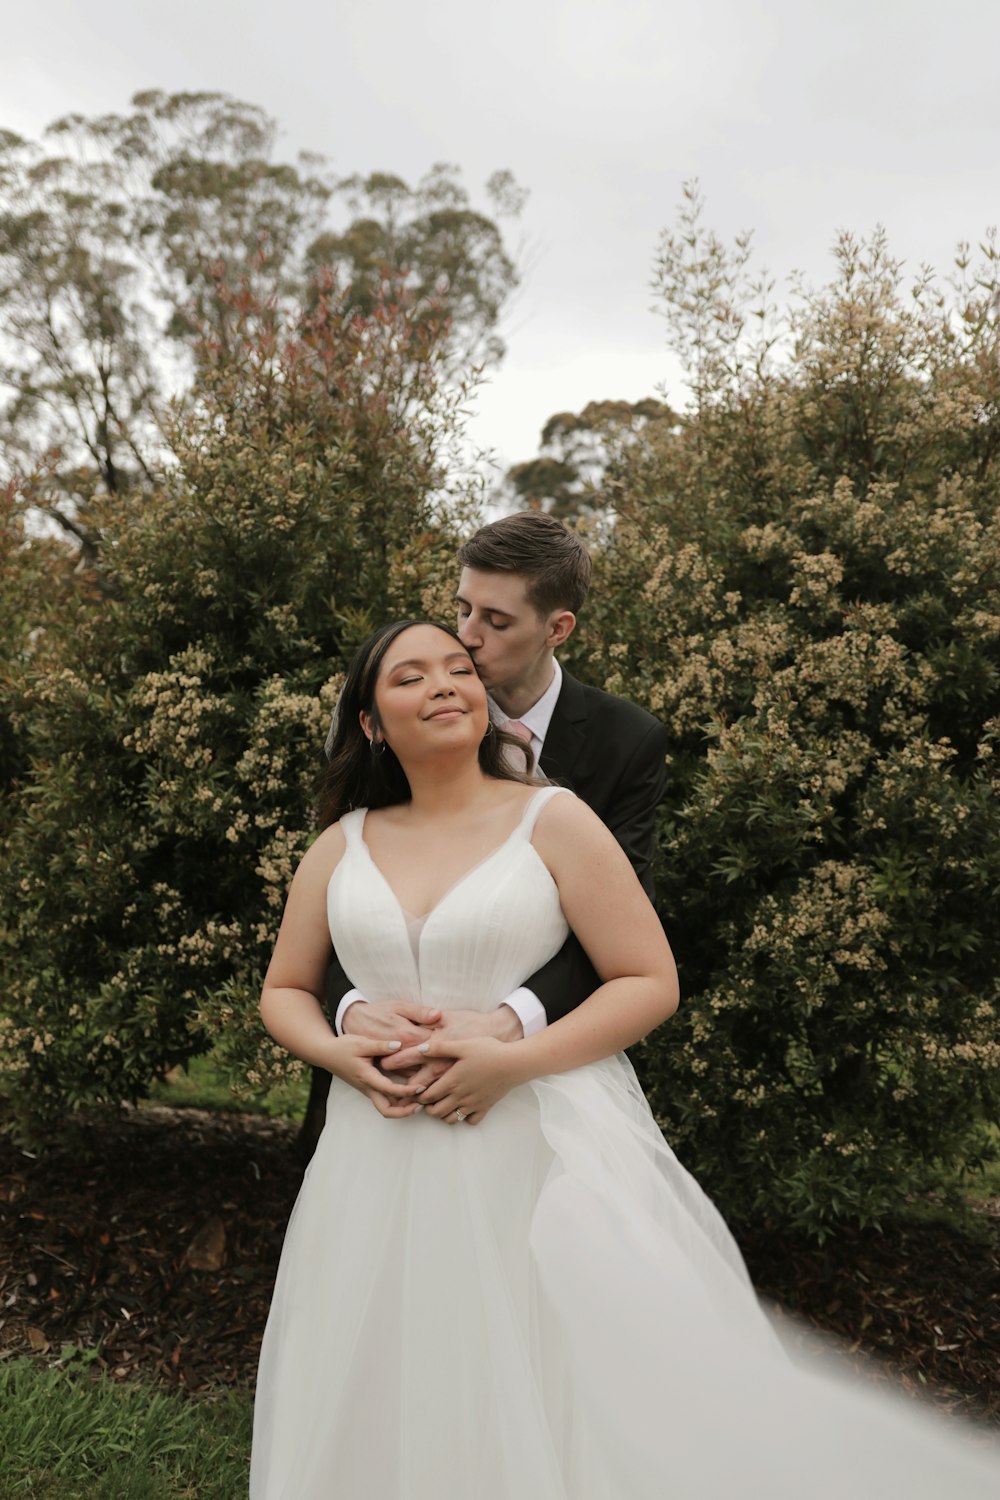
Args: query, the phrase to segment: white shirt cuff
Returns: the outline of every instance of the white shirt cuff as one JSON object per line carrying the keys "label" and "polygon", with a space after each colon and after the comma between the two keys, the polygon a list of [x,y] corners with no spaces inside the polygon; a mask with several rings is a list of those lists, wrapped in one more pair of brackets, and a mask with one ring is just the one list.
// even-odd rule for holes
{"label": "white shirt cuff", "polygon": [[513,1010],[521,1022],[524,1036],[527,1037],[546,1028],[548,1023],[546,1013],[540,1001],[532,991],[522,986],[505,998],[504,1003]]}
{"label": "white shirt cuff", "polygon": [[349,1007],[356,1002],[360,1001],[366,1003],[365,998],[357,988],[351,988],[343,997],[339,1003],[335,1017],[335,1028],[337,1035],[343,1035],[343,1020]]}

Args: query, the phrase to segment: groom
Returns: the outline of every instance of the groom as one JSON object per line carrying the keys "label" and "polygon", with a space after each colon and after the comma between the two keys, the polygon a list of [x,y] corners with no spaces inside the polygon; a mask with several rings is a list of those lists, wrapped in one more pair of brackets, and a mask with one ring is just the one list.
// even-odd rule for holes
{"label": "groom", "polygon": [[[620,843],[650,897],[656,808],[665,790],[667,735],[662,723],[633,702],[581,684],[560,666],[555,654],[572,633],[590,583],[591,560],[580,539],[552,517],[533,511],[506,517],[481,528],[459,551],[458,631],[495,706],[497,720],[530,742],[542,775],[569,787],[601,817]],[[412,1050],[434,1030],[440,1038],[490,1035],[508,1041],[532,1034],[579,1005],[601,982],[572,934],[557,955],[490,1014],[463,1009],[440,1012],[406,1000],[367,1004],[333,957],[325,999],[336,1015],[336,1030],[401,1044],[402,1050],[385,1059],[386,1070],[422,1066],[412,1082],[427,1084],[449,1065],[425,1060]]]}

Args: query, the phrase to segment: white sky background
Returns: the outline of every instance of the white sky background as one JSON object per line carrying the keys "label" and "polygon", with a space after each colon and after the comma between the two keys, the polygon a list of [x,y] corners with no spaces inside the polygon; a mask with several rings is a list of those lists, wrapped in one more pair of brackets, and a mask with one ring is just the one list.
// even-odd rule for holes
{"label": "white sky background", "polygon": [[958,239],[975,240],[1000,217],[1000,4],[992,0],[606,0],[509,0],[486,7],[463,0],[289,0],[38,0],[7,19],[0,63],[0,126],[37,139],[46,125],[65,112],[120,112],[139,88],[222,90],[266,108],[284,127],[281,151],[318,150],[340,175],[386,169],[413,183],[436,161],[456,162],[474,193],[495,168],[509,168],[531,194],[520,232],[531,269],[502,327],[509,355],[479,400],[472,435],[505,463],[533,456],[545,418],[597,398],[639,399],[664,382],[668,399],[683,405],[683,389],[650,304],[650,266],[659,231],[673,220],[682,181],[697,175],[708,201],[706,220],[726,237],[752,227],[760,259],[782,280],[796,267],[823,281],[835,231],[886,225],[892,250],[914,270],[925,260],[946,270]]}

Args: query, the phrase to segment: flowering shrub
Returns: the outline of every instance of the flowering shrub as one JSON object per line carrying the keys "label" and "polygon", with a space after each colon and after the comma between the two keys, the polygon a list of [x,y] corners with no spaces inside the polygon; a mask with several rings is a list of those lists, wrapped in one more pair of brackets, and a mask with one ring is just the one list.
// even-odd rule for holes
{"label": "flowering shrub", "polygon": [[680,1014],[641,1049],[637,1060],[669,1138],[732,1215],[820,1228],[837,1215],[875,1221],[946,1167],[973,1165],[989,1150],[985,1123],[1000,1117],[1000,801],[1000,522],[997,505],[1000,452],[1000,339],[988,265],[984,292],[912,310],[876,244],[841,247],[841,277],[801,311],[791,352],[781,365],[747,367],[723,350],[713,371],[700,365],[702,402],[685,420],[650,424],[607,476],[605,491],[617,511],[577,648],[580,671],[644,702],[668,724],[674,740],[656,870],[658,900],[681,965]]}
{"label": "flowering shrub", "polygon": [[112,600],[79,612],[72,630],[45,632],[4,671],[4,706],[19,759],[16,794],[4,799],[5,850],[0,882],[5,993],[0,1030],[0,1073],[37,1123],[82,1100],[134,1098],[164,1068],[217,1040],[238,1082],[253,1089],[297,1067],[260,1027],[256,1003],[292,870],[312,835],[314,789],[327,727],[344,666],[359,640],[386,617],[419,610],[424,593],[436,594],[454,551],[437,515],[445,478],[440,450],[454,435],[462,393],[438,380],[444,331],[413,324],[402,301],[361,319],[327,288],[307,325],[286,330],[268,309],[234,298],[238,343],[207,348],[196,398],[176,414],[169,434],[177,466],[144,501],[107,500],[97,513]]}

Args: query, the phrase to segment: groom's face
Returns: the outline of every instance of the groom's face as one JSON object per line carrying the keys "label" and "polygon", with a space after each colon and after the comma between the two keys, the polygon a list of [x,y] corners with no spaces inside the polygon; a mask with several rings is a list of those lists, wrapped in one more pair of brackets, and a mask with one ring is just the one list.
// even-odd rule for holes
{"label": "groom's face", "polygon": [[490,692],[502,691],[531,680],[554,645],[559,645],[567,632],[553,622],[567,614],[564,610],[551,617],[540,615],[528,598],[525,579],[517,574],[480,571],[466,567],[462,571],[457,592],[458,616],[458,634],[474,661],[480,677]]}

